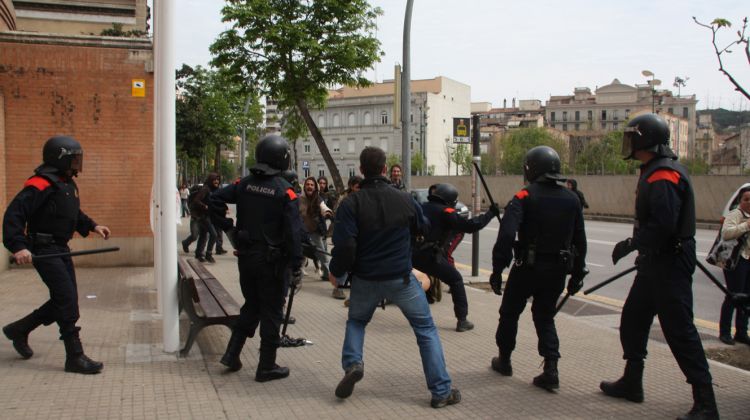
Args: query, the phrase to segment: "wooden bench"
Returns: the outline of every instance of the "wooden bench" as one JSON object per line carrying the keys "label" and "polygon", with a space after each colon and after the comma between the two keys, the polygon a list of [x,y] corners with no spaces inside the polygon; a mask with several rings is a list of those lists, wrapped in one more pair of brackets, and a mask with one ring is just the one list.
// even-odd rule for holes
{"label": "wooden bench", "polygon": [[240,306],[224,288],[218,280],[204,267],[202,263],[193,258],[179,257],[178,262],[178,270],[179,284],[178,289],[180,310],[184,310],[188,315],[190,322],[190,327],[185,346],[180,352],[181,357],[187,356],[198,334],[204,327],[221,324],[231,328],[238,317],[240,312]]}

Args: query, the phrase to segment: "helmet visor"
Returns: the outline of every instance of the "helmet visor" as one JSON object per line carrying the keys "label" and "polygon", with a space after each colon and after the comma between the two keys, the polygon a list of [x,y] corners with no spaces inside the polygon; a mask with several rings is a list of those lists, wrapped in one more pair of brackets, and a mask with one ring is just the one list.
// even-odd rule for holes
{"label": "helmet visor", "polygon": [[66,156],[70,156],[70,169],[75,173],[82,172],[83,162],[83,153],[82,149],[70,149],[62,148],[59,157],[60,160]]}
{"label": "helmet visor", "polygon": [[624,159],[628,159],[632,158],[636,141],[642,135],[637,127],[625,127],[623,135],[623,140],[621,154]]}

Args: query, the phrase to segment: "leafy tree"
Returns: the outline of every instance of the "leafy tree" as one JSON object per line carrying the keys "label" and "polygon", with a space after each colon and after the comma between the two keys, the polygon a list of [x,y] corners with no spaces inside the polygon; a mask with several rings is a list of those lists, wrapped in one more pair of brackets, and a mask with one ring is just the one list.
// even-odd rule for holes
{"label": "leafy tree", "polygon": [[387,165],[389,171],[392,166],[396,164],[401,165],[401,160],[400,156],[399,156],[394,153],[391,153],[387,155],[386,165]]}
{"label": "leafy tree", "polygon": [[458,144],[451,152],[451,162],[455,165],[456,175],[470,173],[472,164],[471,162],[472,156],[471,152],[469,148],[466,144]]}
{"label": "leafy tree", "polygon": [[372,8],[367,0],[328,1],[278,0],[232,0],[222,10],[224,22],[231,22],[232,28],[220,34],[210,49],[214,56],[214,65],[228,67],[235,81],[259,87],[264,95],[276,99],[281,109],[297,108],[322,154],[337,190],[344,191],[344,186],[339,171],[308,108],[324,108],[330,85],[365,86],[371,84],[363,75],[380,57],[380,43],[374,35],[377,16],[383,12],[379,8]]}
{"label": "leafy tree", "polygon": [[539,127],[521,128],[513,130],[508,133],[502,138],[500,146],[501,156],[501,168],[505,174],[513,174],[518,175],[523,174],[523,164],[527,151],[532,148],[541,145],[545,145],[551,147],[556,150],[565,165],[565,160],[563,157],[567,155],[564,151],[565,149],[563,142],[553,136],[550,132],[543,128]]}
{"label": "leafy tree", "polygon": [[601,140],[588,142],[578,156],[574,165],[577,172],[587,174],[627,174],[634,173],[638,166],[638,162],[630,160],[628,161],[622,159],[621,151],[623,135],[623,131],[613,131],[606,134]]}
{"label": "leafy tree", "polygon": [[710,165],[702,159],[698,158],[694,158],[690,159],[679,160],[688,170],[691,175],[707,175],[710,169]]}
{"label": "leafy tree", "polygon": [[236,165],[228,160],[222,159],[221,161],[221,165],[219,173],[222,179],[222,183],[231,183],[238,175],[238,169]]}
{"label": "leafy tree", "polygon": [[[262,117],[257,97],[244,86],[233,84],[225,72],[215,69],[208,69],[198,66],[194,68],[184,64],[176,73],[176,84],[179,92],[176,102],[176,135],[178,149],[184,151],[187,157],[195,159],[202,158],[209,152],[213,153],[213,171],[220,172],[220,152],[222,147],[234,145],[232,138],[239,128],[256,126]],[[246,114],[244,111],[248,96],[251,104]]]}
{"label": "leafy tree", "polygon": [[425,175],[425,160],[423,154],[416,152],[411,155],[411,175],[418,175],[416,174]]}
{"label": "leafy tree", "polygon": [[736,32],[738,38],[721,49],[717,44],[717,34],[723,28],[730,28],[732,24],[728,20],[721,18],[716,18],[709,24],[704,24],[693,17],[695,23],[711,31],[712,35],[712,43],[719,65],[719,71],[724,74],[735,87],[735,89],[750,100],[750,94],[724,66],[722,59],[722,55],[732,53],[731,47],[735,45],[743,49],[748,63],[750,66],[750,36],[746,35],[748,20],[747,16],[743,20],[743,25],[741,29]]}

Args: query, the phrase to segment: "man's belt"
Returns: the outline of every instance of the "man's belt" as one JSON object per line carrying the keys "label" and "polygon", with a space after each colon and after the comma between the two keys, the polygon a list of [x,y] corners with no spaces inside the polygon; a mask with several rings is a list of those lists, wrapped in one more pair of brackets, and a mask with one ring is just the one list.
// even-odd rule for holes
{"label": "man's belt", "polygon": [[68,240],[65,238],[51,234],[43,233],[35,232],[37,233],[29,233],[28,236],[29,243],[33,246],[56,245],[67,245]]}

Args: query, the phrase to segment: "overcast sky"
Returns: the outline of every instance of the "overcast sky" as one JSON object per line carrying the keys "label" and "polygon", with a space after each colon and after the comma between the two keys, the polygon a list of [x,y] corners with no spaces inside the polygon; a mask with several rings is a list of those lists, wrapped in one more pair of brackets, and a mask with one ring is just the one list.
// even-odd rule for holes
{"label": "overcast sky", "polygon": [[[596,87],[611,83],[614,78],[631,85],[645,83],[642,70],[650,70],[663,82],[661,87],[678,91],[672,85],[676,76],[690,77],[680,94],[695,94],[699,100],[698,109],[722,107],[737,110],[750,110],[750,104],[718,70],[718,65],[710,40],[710,31],[695,24],[691,17],[707,23],[720,16],[733,22],[731,30],[723,30],[722,47],[737,39],[736,30],[741,28],[743,17],[750,16],[750,0],[633,0],[629,1],[575,0],[533,0],[517,1],[495,0],[415,0],[412,20],[411,79],[423,79],[445,76],[471,86],[471,101],[487,101],[500,108],[505,98],[510,106],[512,98],[548,100],[550,95],[571,95],[574,87]],[[229,27],[221,21],[222,0],[180,0],[176,13],[176,64],[206,65],[210,59],[208,47],[220,32]],[[393,65],[402,61],[402,34],[406,0],[372,0],[371,4],[381,7],[384,13],[378,20],[378,35],[385,55],[369,75],[378,81],[393,78]],[[725,66],[750,91],[750,68],[741,48],[736,48],[725,60]]]}

